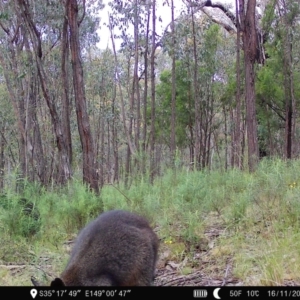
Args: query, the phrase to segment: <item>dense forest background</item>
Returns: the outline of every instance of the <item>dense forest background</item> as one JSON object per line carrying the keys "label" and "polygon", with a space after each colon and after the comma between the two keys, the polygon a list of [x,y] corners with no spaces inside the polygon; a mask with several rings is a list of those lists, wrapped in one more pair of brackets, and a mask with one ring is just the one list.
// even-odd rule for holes
{"label": "dense forest background", "polygon": [[159,256],[155,285],[222,285],[300,285],[300,117],[299,112],[300,82],[300,0],[233,0],[231,7],[223,1],[205,0],[18,0],[12,1],[0,0],[0,267],[0,285],[30,285],[32,276],[45,283],[60,275],[67,263],[74,240],[80,230],[103,211],[121,209],[134,212],[147,218],[160,239]]}
{"label": "dense forest background", "polygon": [[[300,151],[299,135],[300,61],[300,6],[298,0],[286,0],[236,1],[236,9],[216,1],[176,1],[177,12],[175,17],[174,0],[158,2],[154,0],[109,1],[110,13],[108,22],[101,21],[102,1],[48,0],[0,1],[0,190],[10,184],[13,175],[17,180],[17,188],[21,190],[23,181],[38,182],[45,186],[52,184],[64,185],[72,177],[81,177],[97,194],[104,184],[122,182],[129,186],[134,178],[147,174],[150,182],[167,169],[186,168],[190,170],[227,170],[231,168],[254,171],[260,159],[267,157],[290,159],[298,158]],[[156,32],[162,18],[156,6],[166,6],[172,19],[161,35]],[[111,46],[100,50],[101,32],[105,28],[111,35]]]}

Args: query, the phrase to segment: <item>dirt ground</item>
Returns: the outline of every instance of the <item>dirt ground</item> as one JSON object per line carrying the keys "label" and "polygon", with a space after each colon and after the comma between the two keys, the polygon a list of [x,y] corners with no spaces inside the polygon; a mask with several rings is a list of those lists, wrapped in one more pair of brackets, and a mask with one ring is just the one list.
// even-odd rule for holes
{"label": "dirt ground", "polygon": [[[215,220],[213,225],[207,226],[204,235],[204,239],[198,242],[198,247],[193,247],[193,251],[187,251],[187,245],[177,240],[169,243],[165,241],[160,242],[159,256],[154,284],[156,286],[241,286],[250,284],[234,276],[234,260],[230,252],[216,256],[217,242],[219,237],[226,235],[224,227]],[[39,257],[35,257],[36,253],[31,253],[34,258],[34,264],[19,263],[0,264],[0,286],[22,286],[31,285],[30,279],[32,275],[41,282],[50,282],[53,278],[58,276],[59,271],[62,261],[66,261],[72,248],[74,239],[64,243],[64,254],[60,257],[55,253],[43,253]],[[285,280],[284,286],[300,286],[300,282],[296,282],[292,280]],[[180,249],[184,249],[182,256],[178,255]],[[188,255],[183,254],[188,252]]]}

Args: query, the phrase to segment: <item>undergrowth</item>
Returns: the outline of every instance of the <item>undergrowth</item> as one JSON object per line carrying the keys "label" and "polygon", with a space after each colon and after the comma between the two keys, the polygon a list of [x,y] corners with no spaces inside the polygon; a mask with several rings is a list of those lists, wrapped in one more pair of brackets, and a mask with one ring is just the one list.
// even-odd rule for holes
{"label": "undergrowth", "polygon": [[[287,280],[300,281],[300,232],[299,228],[300,218],[300,161],[263,160],[253,174],[236,170],[231,170],[226,172],[210,171],[169,170],[161,177],[157,178],[151,186],[146,175],[132,181],[130,188],[126,189],[122,183],[103,186],[100,195],[96,195],[75,179],[63,188],[53,187],[46,189],[35,184],[25,183],[22,193],[16,193],[13,185],[7,187],[0,197],[0,239],[5,242],[0,243],[0,264],[22,263],[31,265],[40,264],[44,256],[52,257],[53,272],[59,272],[63,269],[70,249],[66,249],[65,242],[75,237],[79,230],[104,210],[117,209],[124,209],[136,212],[148,218],[160,237],[162,252],[166,248],[171,249],[168,259],[180,261],[188,257],[191,269],[202,266],[201,260],[209,258],[209,269],[202,271],[212,273],[225,268],[229,258],[233,263],[233,275],[242,281],[244,285],[282,285]],[[0,285],[30,285],[29,276],[37,272],[33,267],[24,278],[14,278],[0,268]],[[213,237],[206,234],[212,230],[219,232]],[[194,254],[198,252],[200,256],[197,260]],[[28,199],[25,204],[19,199]]]}

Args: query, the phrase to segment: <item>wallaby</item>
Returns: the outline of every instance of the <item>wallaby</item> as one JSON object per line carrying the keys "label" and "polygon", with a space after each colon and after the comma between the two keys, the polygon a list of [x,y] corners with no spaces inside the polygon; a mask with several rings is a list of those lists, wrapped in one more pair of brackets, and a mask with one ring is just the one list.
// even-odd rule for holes
{"label": "wallaby", "polygon": [[154,233],[146,219],[130,212],[119,210],[112,210],[102,214],[83,229],[78,236],[74,246],[68,263],[60,278],[56,278],[51,282],[51,286],[147,286],[153,283],[159,242],[156,234]]}

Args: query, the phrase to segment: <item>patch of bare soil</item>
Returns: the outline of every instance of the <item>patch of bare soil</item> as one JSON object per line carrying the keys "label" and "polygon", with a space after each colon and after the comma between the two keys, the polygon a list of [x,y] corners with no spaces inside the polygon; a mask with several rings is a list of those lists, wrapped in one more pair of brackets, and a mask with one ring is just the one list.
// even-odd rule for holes
{"label": "patch of bare soil", "polygon": [[[194,251],[193,255],[189,258],[185,257],[182,261],[176,262],[167,259],[167,255],[168,251],[162,247],[156,277],[154,284],[157,286],[239,286],[244,285],[242,281],[232,275],[232,261],[229,255],[225,259],[226,263],[224,268],[220,268],[217,264],[212,255],[211,250],[215,241],[220,235],[224,234],[224,230],[220,224],[213,226],[209,226],[205,232],[205,238],[199,240],[199,243]],[[187,268],[189,274],[183,274]],[[195,264],[199,267],[190,267]]]}

